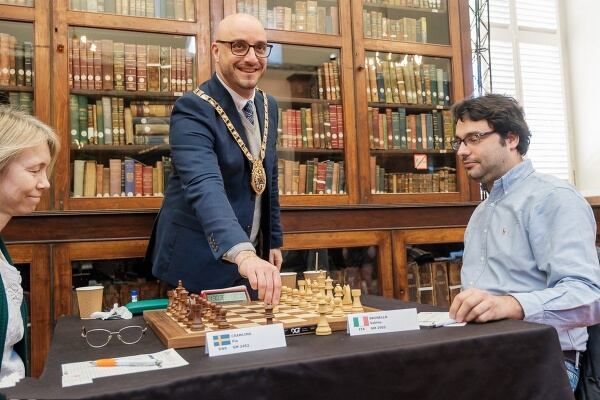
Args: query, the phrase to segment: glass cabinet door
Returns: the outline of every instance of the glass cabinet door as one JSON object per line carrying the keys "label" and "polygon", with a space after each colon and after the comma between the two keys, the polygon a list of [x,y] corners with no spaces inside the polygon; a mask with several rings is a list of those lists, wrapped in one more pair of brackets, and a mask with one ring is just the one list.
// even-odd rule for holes
{"label": "glass cabinet door", "polygon": [[363,0],[362,18],[363,22],[363,34],[364,38],[405,42],[426,43],[448,45],[450,41],[449,28],[449,22],[447,10],[447,0]]}
{"label": "glass cabinet door", "polygon": [[71,310],[73,315],[78,316],[79,311],[75,289],[79,287],[92,286],[103,286],[103,293],[102,310],[109,311],[115,303],[121,306],[126,305],[132,301],[132,291],[137,300],[144,300],[162,298],[166,298],[167,285],[153,277],[150,270],[143,264],[143,258],[125,258],[116,260],[90,260],[72,261],[72,283]]}
{"label": "glass cabinet door", "polygon": [[70,31],[69,54],[69,116],[71,139],[72,197],[131,197],[162,196],[170,169],[169,146],[169,120],[174,101],[186,91],[191,90],[196,86],[195,55],[195,38],[191,36],[182,36],[71,27]]}
{"label": "glass cabinet door", "polygon": [[367,84],[366,90],[368,103],[366,127],[369,139],[370,157],[371,193],[423,193],[456,192],[456,158],[450,144],[454,135],[452,117],[449,109],[451,93],[450,59],[417,55],[374,52],[366,52]]}
{"label": "glass cabinet door", "polygon": [[34,67],[33,24],[18,22],[0,21],[0,104],[8,104],[29,114],[34,114],[33,90],[34,86]]}
{"label": "glass cabinet door", "polygon": [[339,284],[343,286],[347,284],[353,289],[361,289],[362,294],[382,295],[378,273],[378,261],[377,246],[361,246],[357,247],[328,248],[305,250],[287,250],[283,252],[283,265],[282,272],[295,272],[297,280],[309,278],[314,280],[314,271],[326,271],[326,275],[333,279],[333,285]]}
{"label": "glass cabinet door", "polygon": [[81,11],[130,16],[187,21],[195,21],[195,0],[93,0],[69,0],[69,9],[75,11]]}
{"label": "glass cabinet door", "polygon": [[281,195],[340,195],[346,193],[344,154],[344,118],[341,99],[339,58],[341,52],[337,49],[312,47],[293,45],[275,44],[269,59],[268,69],[259,86],[277,99],[279,107],[278,145],[279,165],[279,189]]}
{"label": "glass cabinet door", "polygon": [[270,29],[301,32],[338,35],[340,30],[339,27],[339,13],[338,0],[320,0],[306,1],[284,0],[236,0],[236,12],[251,14],[259,19],[265,28]]}

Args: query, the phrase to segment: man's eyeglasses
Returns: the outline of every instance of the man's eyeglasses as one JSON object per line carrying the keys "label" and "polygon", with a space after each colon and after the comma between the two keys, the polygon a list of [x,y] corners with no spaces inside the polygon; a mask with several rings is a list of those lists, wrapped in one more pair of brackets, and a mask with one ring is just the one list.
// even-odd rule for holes
{"label": "man's eyeglasses", "polygon": [[467,146],[479,144],[481,140],[484,136],[489,135],[496,132],[494,131],[489,131],[487,132],[477,132],[470,134],[463,139],[456,137],[452,140],[451,144],[453,151],[458,151],[462,142]]}
{"label": "man's eyeglasses", "polygon": [[135,326],[126,326],[115,332],[104,329],[92,329],[88,331],[85,327],[82,327],[81,336],[86,339],[88,345],[94,348],[100,348],[106,346],[110,341],[113,335],[116,335],[121,342],[125,344],[135,344],[141,340],[147,329],[147,327]]}
{"label": "man's eyeglasses", "polygon": [[256,56],[260,58],[266,58],[270,55],[273,45],[265,43],[259,43],[252,45],[242,40],[231,41],[217,40],[216,39],[216,43],[229,44],[232,54],[236,56],[246,56],[252,47]]}

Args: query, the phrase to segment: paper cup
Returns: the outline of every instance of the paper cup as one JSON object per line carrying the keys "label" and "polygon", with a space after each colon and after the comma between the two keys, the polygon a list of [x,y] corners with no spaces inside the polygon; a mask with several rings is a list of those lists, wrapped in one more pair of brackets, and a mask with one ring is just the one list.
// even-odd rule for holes
{"label": "paper cup", "polygon": [[297,273],[295,272],[280,272],[281,281],[283,286],[290,287],[288,288],[295,289],[296,287],[296,283]]}
{"label": "paper cup", "polygon": [[77,297],[79,309],[79,314],[81,319],[90,319],[90,314],[102,310],[103,286],[88,286],[76,288]]}
{"label": "paper cup", "polygon": [[304,277],[305,279],[309,279],[312,281],[316,281],[319,276],[326,277],[326,271],[324,270],[310,270],[308,271],[304,271]]}

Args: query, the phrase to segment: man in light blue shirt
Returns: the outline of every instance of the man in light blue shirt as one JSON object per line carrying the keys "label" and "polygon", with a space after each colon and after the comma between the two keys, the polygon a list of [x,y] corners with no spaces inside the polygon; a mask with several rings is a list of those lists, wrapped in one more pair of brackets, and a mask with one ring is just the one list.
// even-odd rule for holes
{"label": "man in light blue shirt", "polygon": [[465,235],[465,246],[461,277],[463,290],[454,300],[450,309],[450,316],[458,321],[484,322],[508,318],[543,323],[554,326],[558,333],[571,385],[575,389],[579,375],[578,363],[579,353],[586,350],[587,334],[586,327],[600,322],[600,268],[595,248],[596,224],[591,207],[572,185],[551,176],[535,172],[531,162],[523,158],[528,149],[531,134],[524,118],[523,110],[513,98],[499,95],[487,95],[457,103],[453,108],[457,134],[452,145],[461,159],[469,177],[480,182],[489,195],[477,208],[469,221]]}

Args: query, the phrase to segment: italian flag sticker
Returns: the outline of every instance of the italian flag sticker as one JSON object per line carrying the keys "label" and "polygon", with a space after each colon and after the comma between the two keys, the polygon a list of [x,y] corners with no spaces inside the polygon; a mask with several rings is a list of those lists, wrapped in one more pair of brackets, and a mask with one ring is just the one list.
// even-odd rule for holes
{"label": "italian flag sticker", "polygon": [[356,327],[364,327],[369,326],[369,323],[368,316],[364,316],[362,317],[354,317],[353,320],[353,326]]}

